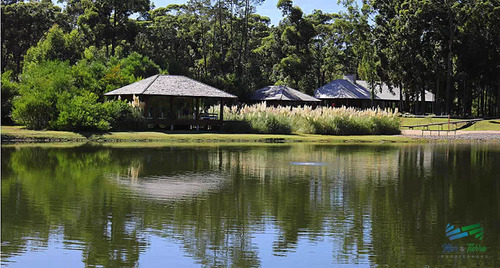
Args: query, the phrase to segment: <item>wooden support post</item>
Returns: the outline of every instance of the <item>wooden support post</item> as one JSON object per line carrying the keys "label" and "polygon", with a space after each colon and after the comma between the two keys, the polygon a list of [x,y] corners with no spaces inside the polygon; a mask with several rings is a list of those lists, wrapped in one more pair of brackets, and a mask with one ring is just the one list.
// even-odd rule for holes
{"label": "wooden support post", "polygon": [[144,108],[143,113],[144,117],[148,118],[149,117],[148,114],[149,102],[146,95],[145,97],[144,95]]}
{"label": "wooden support post", "polygon": [[176,118],[176,116],[174,114],[174,107],[173,98],[171,95],[169,99],[170,104],[169,111],[169,115],[168,117],[171,122],[170,129],[172,132],[174,129],[174,123],[173,123]]}
{"label": "wooden support post", "polygon": [[198,133],[199,129],[199,97],[195,98],[195,107],[196,105],[195,112],[195,116],[196,130]]}
{"label": "wooden support post", "polygon": [[223,115],[224,101],[222,98],[220,101],[220,113],[219,117],[220,116],[219,120],[222,122],[223,122]]}
{"label": "wooden support post", "polygon": [[169,112],[169,119],[171,120],[175,119],[174,111],[174,107],[173,98],[171,95],[169,99],[170,104],[169,107],[170,105],[169,109],[170,107]]}
{"label": "wooden support post", "polygon": [[199,98],[197,98],[199,97],[195,98],[195,120],[198,121],[199,119]]}

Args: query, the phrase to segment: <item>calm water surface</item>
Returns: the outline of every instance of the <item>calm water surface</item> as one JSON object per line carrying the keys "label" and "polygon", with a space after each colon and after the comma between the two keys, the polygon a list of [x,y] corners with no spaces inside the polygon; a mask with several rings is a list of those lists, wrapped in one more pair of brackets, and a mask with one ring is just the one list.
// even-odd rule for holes
{"label": "calm water surface", "polygon": [[[500,267],[500,144],[477,144],[403,145],[287,145],[157,147],[149,145],[117,148],[95,145],[64,147],[3,146],[1,152],[1,265],[11,267],[75,267],[90,266],[123,267],[132,266],[149,267],[234,266],[295,267],[353,265],[367,266],[384,265],[406,267],[449,265],[467,266],[472,265]],[[450,241],[444,232],[448,223],[461,227],[479,223],[484,230],[483,240],[470,236]],[[483,252],[468,252],[468,244],[479,245]],[[443,252],[443,245],[456,246],[456,251]]]}

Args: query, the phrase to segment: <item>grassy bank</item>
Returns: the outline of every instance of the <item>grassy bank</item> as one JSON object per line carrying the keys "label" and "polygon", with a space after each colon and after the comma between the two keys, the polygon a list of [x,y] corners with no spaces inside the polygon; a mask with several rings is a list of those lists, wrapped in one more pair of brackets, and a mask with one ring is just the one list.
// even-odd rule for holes
{"label": "grassy bank", "polygon": [[[241,134],[178,132],[121,132],[99,133],[79,133],[63,131],[39,131],[29,130],[20,126],[1,126],[2,142],[101,142],[140,142],[179,143],[217,143],[282,142],[339,143],[405,143],[428,142],[428,139],[406,137],[402,136],[386,135],[342,136],[307,134],[293,134],[289,135],[279,134]],[[482,131],[495,130],[500,131],[500,119],[482,121],[464,130],[471,131]],[[447,119],[417,118],[404,118],[402,125],[412,125],[436,122],[447,122]]]}
{"label": "grassy bank", "polygon": [[[481,121],[473,125],[465,128],[459,130],[472,131],[500,131],[500,119],[493,119]],[[445,118],[436,118],[427,117],[423,118],[402,118],[402,129],[409,129],[403,126],[416,125],[428,124],[437,123],[447,123],[449,119]],[[465,120],[463,119],[451,119],[450,122]],[[430,129],[437,130],[439,126],[431,126]],[[444,129],[447,129],[448,125],[443,125]],[[422,129],[420,128],[414,128],[417,129]],[[453,128],[453,126],[450,127]]]}
{"label": "grassy bank", "polygon": [[202,133],[154,132],[116,132],[100,134],[98,133],[79,133],[59,131],[38,131],[28,130],[23,127],[17,126],[2,126],[1,131],[2,141],[13,142],[40,142],[57,141],[88,142],[132,142],[137,141],[160,142],[211,142],[215,143],[256,142],[303,142],[326,143],[360,143],[371,142],[375,143],[390,142],[400,142],[404,143],[415,142],[421,142],[422,140],[399,136],[383,135],[357,136],[338,136],[324,135],[302,134],[282,135],[260,134],[233,134],[211,133]]}

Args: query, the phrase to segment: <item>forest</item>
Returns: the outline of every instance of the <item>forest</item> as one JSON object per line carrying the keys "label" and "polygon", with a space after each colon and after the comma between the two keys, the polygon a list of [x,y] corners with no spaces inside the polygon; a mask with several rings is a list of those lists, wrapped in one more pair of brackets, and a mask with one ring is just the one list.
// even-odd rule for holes
{"label": "forest", "polygon": [[[284,16],[278,24],[272,25],[269,18],[256,13],[256,8],[264,0],[189,0],[184,4],[155,7],[150,0],[60,0],[55,3],[49,0],[31,1],[1,0],[2,124],[31,124],[33,128],[72,129],[90,128],[107,129],[138,114],[120,102],[103,102],[105,92],[158,73],[188,76],[236,95],[243,101],[255,90],[268,85],[284,84],[310,94],[317,88],[345,74],[356,74],[375,88],[382,83],[401,90],[408,100],[416,100],[427,90],[436,95],[432,113],[466,117],[490,117],[500,115],[500,0],[469,0],[461,1],[439,0],[339,0],[345,9],[338,13],[323,13],[320,7],[311,14],[306,14],[290,0],[279,0],[277,6]],[[404,110],[418,114],[420,104],[415,101],[408,107],[400,107]]]}

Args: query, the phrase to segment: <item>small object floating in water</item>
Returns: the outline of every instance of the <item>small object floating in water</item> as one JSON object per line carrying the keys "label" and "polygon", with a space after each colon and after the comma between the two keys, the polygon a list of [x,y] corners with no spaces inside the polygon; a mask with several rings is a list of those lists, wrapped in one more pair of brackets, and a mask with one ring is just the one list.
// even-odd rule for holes
{"label": "small object floating in water", "polygon": [[325,166],[328,164],[321,162],[292,162],[289,164],[293,165],[306,166]]}

